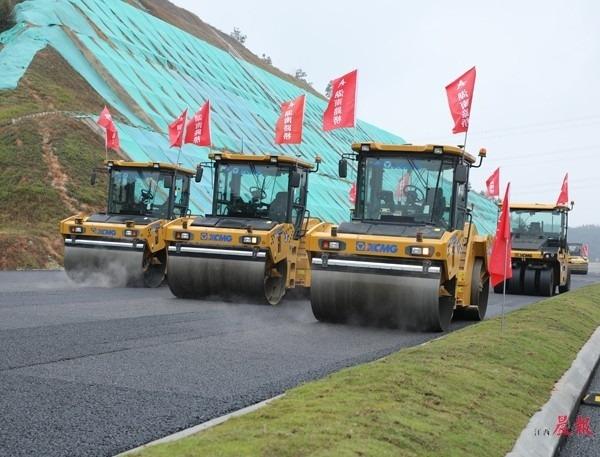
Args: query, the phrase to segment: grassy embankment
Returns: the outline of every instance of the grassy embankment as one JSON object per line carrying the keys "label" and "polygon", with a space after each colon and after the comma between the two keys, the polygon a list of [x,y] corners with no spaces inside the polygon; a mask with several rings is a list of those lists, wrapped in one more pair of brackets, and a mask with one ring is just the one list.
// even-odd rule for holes
{"label": "grassy embankment", "polygon": [[532,305],[507,315],[505,331],[501,335],[499,318],[495,318],[459,331],[425,345],[404,350],[377,361],[337,372],[322,380],[305,384],[288,392],[285,397],[259,410],[180,441],[152,447],[135,454],[139,457],[218,456],[378,456],[502,456],[511,449],[518,436],[531,417],[548,399],[554,384],[569,367],[581,347],[600,323],[600,285],[594,285]]}
{"label": "grassy embankment", "polygon": [[[89,183],[90,170],[104,159],[103,140],[80,121],[63,114],[51,114],[60,111],[95,113],[103,107],[103,101],[77,73],[52,49],[45,49],[38,54],[15,90],[0,92],[0,161],[3,165],[0,169],[0,269],[52,267],[62,262],[61,238],[58,234],[58,221],[81,210],[102,208],[105,200],[105,187],[103,181],[92,187]],[[34,118],[26,116],[45,112],[52,113]]]}

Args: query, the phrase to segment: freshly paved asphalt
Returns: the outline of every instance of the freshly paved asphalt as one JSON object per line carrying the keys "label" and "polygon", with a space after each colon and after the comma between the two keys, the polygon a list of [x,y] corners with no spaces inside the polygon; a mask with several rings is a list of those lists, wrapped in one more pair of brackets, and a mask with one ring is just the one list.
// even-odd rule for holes
{"label": "freshly paved asphalt", "polygon": [[[307,300],[290,300],[277,307],[182,300],[173,297],[167,289],[112,289],[73,286],[61,271],[48,272],[0,272],[0,456],[109,456],[273,396],[304,381],[322,377],[340,368],[375,359],[404,347],[416,345],[439,336],[434,334],[323,324],[315,322]],[[506,306],[508,312],[540,298],[508,295]],[[501,296],[491,293],[488,317],[500,313]],[[600,276],[574,277],[574,287],[600,280]],[[466,323],[454,323],[451,330],[461,328]]]}

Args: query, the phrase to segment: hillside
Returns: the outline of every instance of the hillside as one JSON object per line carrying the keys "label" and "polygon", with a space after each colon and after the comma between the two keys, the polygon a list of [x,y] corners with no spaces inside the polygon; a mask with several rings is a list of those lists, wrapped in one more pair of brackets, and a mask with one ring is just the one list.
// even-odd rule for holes
{"label": "hillside", "polygon": [[[62,263],[62,241],[57,231],[59,220],[77,212],[101,209],[104,205],[105,187],[101,180],[93,187],[89,185],[90,170],[105,158],[101,132],[91,128],[90,123],[76,117],[78,113],[97,113],[106,102],[53,48],[46,48],[37,53],[15,90],[0,92],[0,160],[4,165],[0,170],[0,269],[56,267]],[[233,53],[262,68],[320,97],[311,87],[263,61],[230,36],[206,24],[197,17],[165,0],[133,0],[133,5],[220,48]],[[15,24],[9,13],[20,0],[0,0],[0,33]],[[117,120],[125,120],[113,106],[112,111]]]}
{"label": "hillside", "polygon": [[100,209],[105,198],[105,184],[101,181],[94,187],[89,185],[90,170],[104,158],[103,139],[82,121],[74,117],[73,112],[90,112],[104,103],[54,50],[46,49],[37,54],[16,90],[5,93],[0,97],[0,161],[3,165],[0,169],[0,269],[31,268],[43,268],[55,266],[62,262],[62,241],[57,231],[59,220],[80,211]]}
{"label": "hillside", "polygon": [[[58,221],[69,214],[101,208],[105,202],[102,184],[92,188],[88,182],[89,172],[104,156],[102,136],[94,121],[103,105],[108,105],[116,120],[124,157],[141,162],[174,161],[177,156],[167,143],[166,126],[187,107],[191,111],[207,100],[211,101],[212,149],[261,153],[293,155],[310,162],[318,155],[323,159],[318,173],[312,174],[308,205],[311,215],[335,222],[346,220],[350,212],[349,193],[351,182],[337,177],[337,161],[351,142],[372,141],[397,144],[406,142],[400,136],[358,119],[355,128],[324,132],[320,124],[327,100],[304,83],[265,63],[235,40],[165,0],[52,0],[27,0],[14,9],[13,24],[0,35],[0,157],[7,165],[0,173],[0,268],[38,268],[60,264],[62,260]],[[274,127],[282,102],[306,93],[305,118],[302,145],[274,145]],[[493,233],[497,211],[493,202],[473,193],[474,219],[481,233]],[[208,179],[191,188],[190,210],[200,215],[210,207],[212,188]],[[208,160],[209,149],[186,144],[179,160],[182,165],[192,169],[199,162]],[[16,0],[0,0],[0,5],[14,4]]]}
{"label": "hillside", "polygon": [[569,228],[569,234],[568,232],[569,241],[574,242],[587,243],[589,246],[591,259],[596,262],[600,262],[600,225],[586,225],[582,226]]}

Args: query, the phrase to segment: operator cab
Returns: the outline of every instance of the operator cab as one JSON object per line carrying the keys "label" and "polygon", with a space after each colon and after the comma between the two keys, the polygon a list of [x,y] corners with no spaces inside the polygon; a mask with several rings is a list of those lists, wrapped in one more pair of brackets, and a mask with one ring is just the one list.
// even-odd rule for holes
{"label": "operator cab", "polygon": [[[173,219],[183,216],[188,212],[190,189],[190,180],[195,172],[172,164],[154,163],[128,162],[120,161],[107,161],[105,170],[108,174],[108,190],[107,213],[101,213],[90,216],[88,222],[116,222],[130,220],[147,222],[160,219]],[[96,183],[95,171],[92,175],[92,184]]]}
{"label": "operator cab", "polygon": [[294,225],[296,234],[300,233],[305,218],[308,176],[314,169],[311,164],[292,158],[281,156],[260,156],[225,153],[213,153],[208,156],[213,161],[207,165],[214,170],[212,214],[196,219],[192,225],[197,226],[215,226],[227,228],[249,227],[259,229],[269,229],[280,223],[289,223]]}
{"label": "operator cab", "polygon": [[567,248],[567,239],[568,217],[569,207],[565,206],[557,206],[549,204],[524,204],[514,203],[510,205],[511,225],[511,229],[513,241],[513,248],[517,249],[534,250],[542,248]]}
{"label": "operator cab", "polygon": [[340,175],[344,176],[347,171],[347,159],[357,161],[357,174],[356,204],[352,222],[340,225],[340,231],[351,231],[350,233],[388,234],[409,235],[417,230],[438,238],[446,231],[463,228],[468,215],[467,206],[469,169],[474,166],[475,158],[458,147],[444,146],[381,145],[376,143],[353,144],[354,153],[346,154],[340,162]]}

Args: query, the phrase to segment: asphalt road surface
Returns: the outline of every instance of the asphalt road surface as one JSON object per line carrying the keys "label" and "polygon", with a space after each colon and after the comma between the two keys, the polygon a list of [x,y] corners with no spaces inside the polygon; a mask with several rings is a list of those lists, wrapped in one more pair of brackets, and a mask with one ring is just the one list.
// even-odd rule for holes
{"label": "asphalt road surface", "polygon": [[[277,307],[174,299],[168,289],[111,289],[74,286],[60,270],[52,272],[0,272],[0,456],[110,456],[147,442],[276,395],[304,381],[320,378],[340,368],[372,360],[402,348],[416,345],[440,335],[434,334],[323,324],[314,320],[307,300],[290,300]],[[506,312],[540,299],[535,297],[507,296]],[[501,296],[491,293],[488,316],[500,314]],[[598,275],[573,277],[574,287],[600,280]],[[467,324],[455,323],[452,331]]]}
{"label": "asphalt road surface", "polygon": [[[588,419],[590,424],[590,430],[593,436],[588,436],[584,426],[576,427],[573,425],[572,435],[568,437],[559,456],[562,457],[596,457],[600,455],[600,406],[594,406],[582,404],[577,412],[575,422],[579,416],[580,424],[584,424]],[[596,370],[588,388],[587,392],[600,393],[600,365]],[[600,274],[600,264],[590,264],[590,274],[595,276]],[[553,431],[555,424],[550,424],[551,433]]]}

